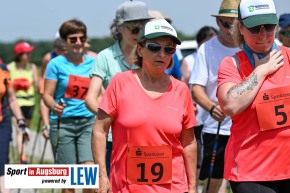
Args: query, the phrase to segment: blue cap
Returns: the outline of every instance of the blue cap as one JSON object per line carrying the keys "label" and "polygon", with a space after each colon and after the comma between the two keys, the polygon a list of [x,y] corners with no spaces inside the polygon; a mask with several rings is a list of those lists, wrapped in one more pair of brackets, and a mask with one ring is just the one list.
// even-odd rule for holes
{"label": "blue cap", "polygon": [[280,15],[279,22],[279,26],[282,28],[286,28],[284,27],[290,26],[290,13],[286,13],[288,14],[284,14]]}

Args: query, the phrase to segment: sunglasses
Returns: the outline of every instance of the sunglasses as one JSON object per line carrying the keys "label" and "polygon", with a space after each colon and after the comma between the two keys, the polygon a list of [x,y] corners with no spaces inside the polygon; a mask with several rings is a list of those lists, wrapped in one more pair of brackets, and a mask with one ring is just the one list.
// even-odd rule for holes
{"label": "sunglasses", "polygon": [[75,43],[76,43],[78,39],[82,42],[80,43],[85,43],[87,39],[87,37],[85,36],[81,36],[79,37],[70,37],[66,38],[69,39],[70,43],[74,44]]}
{"label": "sunglasses", "polygon": [[[145,46],[149,51],[157,53],[158,52],[161,50],[162,46],[156,43],[145,43],[142,45],[140,46]],[[175,53],[176,49],[176,47],[172,46],[164,46],[163,49],[166,54],[170,55]]]}
{"label": "sunglasses", "polygon": [[221,20],[223,19],[218,18],[224,28],[229,29],[233,27],[233,23],[228,22],[226,21]]}
{"label": "sunglasses", "polygon": [[125,27],[131,31],[131,34],[135,35],[139,33],[142,28],[137,27],[131,28],[127,26]]}
{"label": "sunglasses", "polygon": [[256,35],[260,33],[262,26],[267,32],[271,32],[275,29],[276,25],[277,24],[267,24],[263,25],[259,25],[251,28],[247,28],[251,33],[252,34]]}
{"label": "sunglasses", "polygon": [[289,38],[290,36],[290,31],[280,31],[280,33],[284,36]]}

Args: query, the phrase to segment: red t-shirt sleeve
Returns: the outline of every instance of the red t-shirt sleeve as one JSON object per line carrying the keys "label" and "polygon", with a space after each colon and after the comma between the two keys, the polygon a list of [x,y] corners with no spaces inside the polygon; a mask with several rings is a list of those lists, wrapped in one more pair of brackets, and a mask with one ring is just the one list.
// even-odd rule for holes
{"label": "red t-shirt sleeve", "polygon": [[243,80],[242,79],[239,73],[238,69],[233,62],[232,58],[230,57],[225,57],[222,61],[220,67],[219,66],[218,77],[218,89],[222,84],[230,82],[235,83],[239,83]]}
{"label": "red t-shirt sleeve", "polygon": [[120,76],[118,75],[120,74],[116,74],[112,79],[110,82],[110,83],[106,89],[106,90],[102,98],[101,102],[98,107],[100,109],[104,111],[108,114],[113,117],[115,117],[117,112],[117,106],[118,88],[118,81]]}

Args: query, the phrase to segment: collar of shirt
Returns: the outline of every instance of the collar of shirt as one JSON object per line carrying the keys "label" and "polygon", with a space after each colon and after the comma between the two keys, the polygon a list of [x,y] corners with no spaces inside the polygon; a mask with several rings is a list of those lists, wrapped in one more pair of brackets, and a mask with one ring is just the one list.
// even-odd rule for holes
{"label": "collar of shirt", "polygon": [[[253,55],[254,52],[255,54],[255,52],[251,50],[245,42],[244,41],[242,48],[242,49],[247,56],[250,62],[252,67],[255,68],[255,63]],[[271,49],[269,50],[271,51],[275,49],[276,50],[280,50],[277,44],[274,42]],[[259,59],[261,59],[265,57],[267,55],[256,53],[257,54]]]}
{"label": "collar of shirt", "polygon": [[116,41],[113,46],[112,48],[113,48],[112,50],[114,58],[119,58],[120,61],[122,65],[126,67],[128,70],[133,69],[135,69],[140,68],[134,64],[131,66],[125,61],[124,56],[121,50],[119,41]]}

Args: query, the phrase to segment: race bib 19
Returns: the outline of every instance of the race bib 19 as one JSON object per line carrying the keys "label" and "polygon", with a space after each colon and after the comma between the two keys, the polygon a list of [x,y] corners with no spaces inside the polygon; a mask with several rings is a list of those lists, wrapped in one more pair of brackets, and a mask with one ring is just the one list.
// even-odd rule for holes
{"label": "race bib 19", "polygon": [[129,184],[167,184],[172,182],[172,146],[134,146],[129,148],[127,160],[127,179]]}

